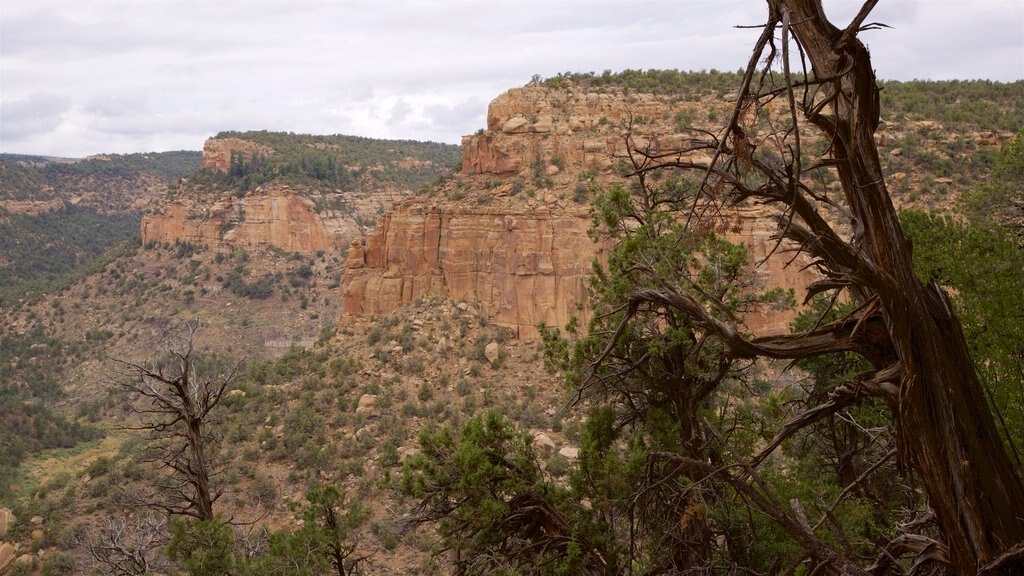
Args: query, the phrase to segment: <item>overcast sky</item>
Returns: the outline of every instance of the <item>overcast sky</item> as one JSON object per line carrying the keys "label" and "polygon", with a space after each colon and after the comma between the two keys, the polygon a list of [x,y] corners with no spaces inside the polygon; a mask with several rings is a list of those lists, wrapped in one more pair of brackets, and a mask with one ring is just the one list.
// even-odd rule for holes
{"label": "overcast sky", "polygon": [[[201,149],[204,139],[222,130],[268,130],[457,142],[484,125],[487,102],[506,89],[525,84],[535,73],[545,77],[561,72],[659,68],[735,70],[744,65],[758,30],[733,28],[762,22],[766,6],[762,0],[609,0],[372,0],[0,0],[0,152],[77,157],[99,153]],[[1024,78],[1024,0],[882,0],[871,18],[894,28],[864,33],[879,77],[887,79],[989,79],[1009,82]],[[835,24],[846,24],[860,2],[824,0],[826,10]]]}

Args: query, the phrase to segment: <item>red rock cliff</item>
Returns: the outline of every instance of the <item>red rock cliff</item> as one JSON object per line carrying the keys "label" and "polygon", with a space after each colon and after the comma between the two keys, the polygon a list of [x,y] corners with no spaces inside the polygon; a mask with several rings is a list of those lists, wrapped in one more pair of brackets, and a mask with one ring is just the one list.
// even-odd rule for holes
{"label": "red rock cliff", "polygon": [[[708,113],[707,103],[677,103],[666,97],[610,91],[598,94],[572,88],[559,90],[530,85],[500,95],[489,106],[487,131],[463,138],[463,172],[429,198],[412,199],[381,218],[376,229],[361,243],[354,243],[342,283],[344,315],[388,314],[418,298],[432,294],[475,303],[498,324],[511,328],[522,337],[536,337],[538,321],[561,327],[573,316],[587,317],[586,284],[594,257],[601,258],[603,252],[586,234],[592,222],[586,207],[572,200],[584,177],[605,185],[624,180],[613,172],[626,150],[626,134],[632,122],[633,145],[658,149],[678,146],[685,136],[676,132],[681,108],[698,121]],[[746,243],[754,261],[768,254],[774,225],[760,218],[755,209],[732,212],[728,238]],[[769,287],[795,288],[798,299],[812,275],[773,259],[758,270]],[[752,315],[749,320],[755,327],[784,330],[793,314]],[[729,103],[716,103],[723,110]]]}
{"label": "red rock cliff", "polygon": [[[310,254],[320,251],[337,252],[346,248],[353,239],[362,235],[356,218],[368,221],[379,211],[408,193],[385,185],[349,191],[309,189],[272,182],[238,196],[235,191],[189,183],[179,186],[148,210],[141,223],[142,243],[180,241],[207,245],[212,249],[271,246],[290,252]],[[246,163],[255,156],[271,157],[274,153],[270,147],[238,138],[210,138],[204,146],[202,167],[227,174],[234,157]]]}
{"label": "red rock cliff", "polygon": [[497,324],[511,328],[521,336],[536,337],[536,325],[542,321],[560,327],[573,315],[580,315],[575,303],[585,300],[586,281],[596,249],[586,234],[591,220],[585,211],[479,209],[421,204],[402,208],[382,217],[375,232],[367,238],[365,249],[357,244],[349,254],[343,294],[345,313],[353,315],[387,314],[421,297],[435,295],[477,303]]}
{"label": "red rock cliff", "polygon": [[351,218],[331,213],[318,214],[313,202],[285,185],[258,189],[242,198],[226,192],[213,204],[190,204],[184,199],[177,200],[163,207],[160,212],[146,215],[142,220],[141,233],[143,243],[180,241],[206,245],[212,248],[274,246],[286,251],[310,254],[319,251],[338,252],[361,233]]}

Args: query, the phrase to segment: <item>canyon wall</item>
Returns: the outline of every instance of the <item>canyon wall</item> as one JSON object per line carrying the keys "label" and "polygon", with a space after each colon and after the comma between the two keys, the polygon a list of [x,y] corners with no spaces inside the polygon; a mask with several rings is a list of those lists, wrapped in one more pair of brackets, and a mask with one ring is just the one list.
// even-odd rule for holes
{"label": "canyon wall", "polygon": [[[352,240],[361,236],[359,221],[371,222],[378,212],[408,194],[387,185],[348,191],[315,189],[305,186],[284,184],[276,180],[243,193],[226,186],[186,182],[170,190],[166,196],[150,206],[141,223],[142,242],[186,242],[205,245],[214,250],[229,250],[235,248],[275,247],[288,252],[311,254],[318,252],[338,253],[344,250]],[[268,146],[238,138],[210,138],[203,146],[202,168],[227,175],[234,161],[245,166],[253,157],[272,158],[274,151]]]}
{"label": "canyon wall", "polygon": [[268,156],[273,152],[270,147],[238,138],[208,138],[204,144],[203,151],[202,167],[211,170],[226,173],[230,170],[233,157],[242,163],[247,163],[256,156]]}
{"label": "canyon wall", "polygon": [[141,226],[142,242],[186,242],[205,245],[213,249],[232,247],[261,247],[273,246],[289,252],[312,254],[318,251],[338,252],[361,234],[351,217],[329,211],[323,214],[317,212],[314,203],[287,186],[267,186],[240,198],[229,192],[224,192],[216,202],[193,204],[184,199],[176,200],[163,207],[160,212],[144,215]]}
{"label": "canyon wall", "polygon": [[[523,337],[536,337],[538,321],[561,328],[572,316],[587,318],[586,286],[594,258],[603,259],[604,250],[586,235],[592,223],[586,200],[577,196],[592,185],[630,184],[618,173],[627,151],[627,133],[631,146],[656,151],[679,147],[689,135],[680,132],[680,114],[699,123],[729,106],[728,102],[680,102],[668,97],[617,91],[593,92],[575,88],[553,89],[541,86],[528,86],[508,91],[490,103],[486,130],[463,139],[463,171],[428,197],[418,197],[400,204],[382,218],[363,242],[353,242],[342,284],[344,315],[387,315],[421,297],[435,295],[473,303],[496,322]],[[747,245],[753,262],[761,260],[771,251],[774,225],[756,208],[729,211],[725,237]],[[800,270],[802,260],[787,268],[776,257],[755,270],[768,287],[793,288],[799,300],[814,273]],[[784,331],[794,313],[754,313],[746,320],[757,330]]]}
{"label": "canyon wall", "polygon": [[480,174],[510,175],[532,168],[538,163],[561,170],[577,171],[582,170],[611,171],[617,159],[626,156],[626,129],[632,124],[634,137],[633,146],[643,148],[650,146],[653,151],[678,148],[686,135],[677,132],[676,116],[681,112],[691,115],[700,114],[701,103],[680,103],[666,97],[649,94],[624,94],[620,91],[594,92],[570,89],[560,90],[534,85],[510,90],[492,101],[488,109],[487,130],[462,138],[463,156],[462,173],[467,175]]}
{"label": "canyon wall", "polygon": [[388,314],[421,297],[440,296],[474,303],[497,324],[513,329],[520,337],[535,337],[538,322],[560,327],[573,315],[580,315],[575,303],[585,301],[587,278],[596,249],[585,233],[591,222],[586,211],[519,210],[489,209],[421,205],[397,210],[380,218],[376,229],[366,240],[365,248],[357,240],[348,254],[343,290],[344,312],[351,315]]}

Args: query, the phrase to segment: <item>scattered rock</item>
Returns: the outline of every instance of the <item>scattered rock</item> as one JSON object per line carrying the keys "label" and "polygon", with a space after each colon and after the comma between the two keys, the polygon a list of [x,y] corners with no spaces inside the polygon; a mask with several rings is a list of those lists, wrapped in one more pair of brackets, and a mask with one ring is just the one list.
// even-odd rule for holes
{"label": "scattered rock", "polygon": [[572,461],[577,459],[579,455],[579,449],[574,447],[566,446],[557,451],[559,454],[569,460]]}
{"label": "scattered rock", "polygon": [[4,538],[11,527],[13,527],[16,522],[16,518],[10,510],[6,508],[0,508],[0,541]]}
{"label": "scattered rock", "polygon": [[2,542],[0,545],[0,574],[6,573],[9,567],[13,563],[15,556],[15,549],[14,545],[8,542]]}
{"label": "scattered rock", "polygon": [[521,116],[517,116],[511,118],[503,124],[502,131],[506,133],[510,133],[525,132],[530,122],[525,118]]}
{"label": "scattered rock", "polygon": [[492,341],[485,346],[484,352],[484,356],[492,366],[498,361],[500,354],[500,348],[498,343]]}
{"label": "scattered rock", "polygon": [[553,454],[556,450],[556,446],[550,437],[543,433],[538,433],[534,435],[533,446],[543,454],[548,455]]}
{"label": "scattered rock", "polygon": [[246,397],[246,391],[238,389],[233,389],[228,392],[228,396],[234,398],[242,398]]}
{"label": "scattered rock", "polygon": [[30,525],[35,526],[42,526],[44,520],[42,516],[35,516],[30,519]]}
{"label": "scattered rock", "polygon": [[376,413],[376,408],[378,399],[378,395],[368,394],[364,394],[359,399],[356,411],[357,414],[372,414]]}
{"label": "scattered rock", "polygon": [[408,458],[420,453],[420,449],[415,447],[398,447],[398,453],[400,462],[404,462]]}

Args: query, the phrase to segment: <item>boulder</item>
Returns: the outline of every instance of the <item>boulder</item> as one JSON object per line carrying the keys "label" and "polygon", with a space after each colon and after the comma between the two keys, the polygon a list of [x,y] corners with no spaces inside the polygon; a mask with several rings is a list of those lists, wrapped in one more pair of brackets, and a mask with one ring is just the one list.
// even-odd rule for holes
{"label": "boulder", "polygon": [[556,452],[556,445],[550,437],[543,433],[538,433],[534,435],[533,443],[533,447],[544,455],[550,455]]}
{"label": "boulder", "polygon": [[6,508],[0,508],[0,540],[2,540],[6,535],[11,527],[13,527],[16,522],[16,518],[10,510]]}
{"label": "boulder", "polygon": [[502,131],[506,133],[512,133],[525,132],[529,124],[528,120],[520,116],[511,118],[503,124]]}
{"label": "boulder", "polygon": [[566,446],[561,448],[558,452],[560,455],[571,461],[573,461],[577,459],[579,455],[579,449],[574,447]]}
{"label": "boulder", "polygon": [[498,343],[492,341],[486,345],[484,351],[484,355],[488,362],[493,366],[498,360],[500,356],[500,348]]}
{"label": "boulder", "polygon": [[14,545],[8,542],[0,542],[0,574],[6,574],[10,566],[14,562],[16,551]]}
{"label": "boulder", "polygon": [[368,394],[364,394],[359,399],[356,411],[357,414],[375,414],[378,399],[378,395]]}

